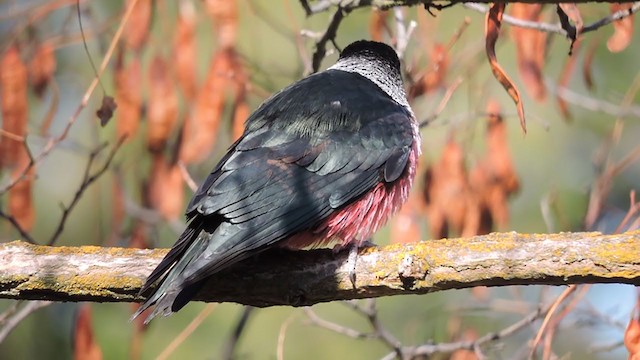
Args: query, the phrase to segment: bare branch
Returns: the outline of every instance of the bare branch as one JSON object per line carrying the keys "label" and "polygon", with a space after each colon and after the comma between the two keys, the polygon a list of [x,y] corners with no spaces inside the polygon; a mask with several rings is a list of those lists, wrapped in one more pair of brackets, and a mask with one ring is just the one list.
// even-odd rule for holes
{"label": "bare branch", "polygon": [[554,89],[550,83],[548,87],[564,100],[574,105],[579,106],[587,110],[595,112],[602,112],[617,117],[629,117],[640,118],[640,106],[631,105],[629,106],[620,106],[607,101],[584,95],[567,88],[563,88],[559,87]]}
{"label": "bare branch", "polygon": [[[503,22],[517,27],[532,29],[550,33],[558,34],[566,37],[570,37],[570,34],[564,29],[560,23],[553,24],[540,22],[523,20],[506,14],[503,17]],[[579,34],[582,34],[594,31],[614,21],[619,20],[632,15],[640,9],[640,2],[636,2],[630,9],[618,11],[607,16],[599,20],[585,26]],[[489,12],[487,7],[476,2],[466,2],[463,6],[469,9],[483,13]],[[573,3],[579,3],[577,1]]]}
{"label": "bare branch", "polygon": [[[487,4],[493,2],[490,0],[476,0],[472,1],[468,0],[320,0],[314,1],[300,0],[301,5],[308,16],[319,13],[325,12],[334,7],[340,6],[345,10],[349,11],[364,7],[372,7],[386,10],[397,7],[409,6],[408,7],[420,5],[424,7],[428,10],[432,9],[439,10],[446,8],[459,3],[470,4]],[[585,32],[587,28],[591,31],[615,21],[631,15],[639,10],[636,3],[632,9],[624,10],[614,13],[585,27]],[[557,4],[557,1],[543,0],[515,0],[508,3],[532,3]],[[568,2],[577,4],[594,2],[591,0],[576,0]],[[612,0],[602,1],[612,3],[618,1]],[[523,26],[536,26],[532,23]],[[507,22],[507,15],[502,19]],[[633,1],[623,1],[623,3],[629,3]],[[473,9],[478,10],[479,8]]]}
{"label": "bare branch", "polygon": [[396,23],[396,51],[401,61],[404,57],[405,52],[410,40],[411,35],[417,26],[416,22],[412,20],[408,24],[405,24],[403,9],[399,8],[394,8],[394,16]]}
{"label": "bare branch", "polygon": [[363,310],[375,332],[376,336],[379,338],[389,347],[400,357],[402,357],[402,343],[392,334],[386,329],[380,320],[377,312],[375,299],[367,299],[366,306]]}
{"label": "bare branch", "polygon": [[223,349],[221,359],[226,360],[232,360],[237,358],[235,352],[241,336],[243,334],[249,319],[255,308],[248,306],[244,306],[241,315],[233,329],[233,330],[226,342]]}
{"label": "bare branch", "polygon": [[316,47],[312,59],[312,71],[316,72],[319,70],[321,63],[324,58],[326,54],[326,45],[328,41],[335,41],[335,39],[339,25],[344,17],[344,11],[340,6],[336,11],[327,29],[318,41],[317,40]]}
{"label": "bare branch", "polygon": [[32,313],[39,309],[47,306],[52,303],[49,301],[34,301],[25,304],[22,308],[16,311],[14,315],[5,319],[2,324],[4,325],[0,329],[0,342],[1,344],[4,340],[19,323]]}
{"label": "bare branch", "polygon": [[[521,330],[543,316],[549,311],[549,306],[545,309],[539,308],[517,322],[496,333],[488,333],[474,341],[463,341],[447,343],[430,344],[426,344],[414,347],[406,347],[402,349],[403,354],[409,354],[414,357],[422,355],[432,355],[438,353],[450,353],[455,351],[464,349],[478,352],[480,347],[490,342],[494,342],[508,337]],[[396,358],[396,352],[392,352],[382,359],[389,360]]]}
{"label": "bare branch", "polygon": [[[362,250],[356,263],[357,281],[355,289],[349,278],[350,270],[347,252],[334,253],[328,249],[305,251],[274,250],[266,252],[213,276],[196,299],[215,302],[234,302],[261,307],[277,305],[305,306],[328,301],[410,294],[418,294],[477,286],[495,286],[539,284],[612,283],[640,284],[640,231],[614,235],[603,235],[599,233],[526,234],[498,233],[463,239],[446,239]],[[0,245],[0,298],[70,301],[89,301],[130,302],[143,300],[135,297],[146,277],[159,262],[167,250],[148,250],[90,247],[55,247],[35,246],[20,241]]]}
{"label": "bare branch", "polygon": [[334,332],[340,334],[356,339],[366,338],[367,339],[375,339],[376,337],[374,334],[361,332],[357,330],[327,320],[322,318],[315,313],[311,308],[305,308],[304,310],[306,315],[308,319],[312,324],[320,327]]}
{"label": "bare branch", "polygon": [[61,218],[53,234],[47,243],[49,246],[53,245],[62,233],[68,216],[80,199],[88,187],[94,182],[103,174],[104,174],[109,167],[117,151],[123,143],[124,139],[123,137],[114,147],[103,165],[99,170],[92,174],[90,172],[92,166],[97,156],[106,146],[106,144],[101,146],[90,154],[89,158],[83,177],[82,182],[76,192],[70,204],[62,209],[63,213]]}
{"label": "bare branch", "polygon": [[201,310],[199,314],[184,328],[178,336],[174,338],[172,342],[166,347],[156,359],[160,360],[164,360],[170,357],[171,354],[192,334],[213,311],[217,306],[217,304],[209,304]]}
{"label": "bare branch", "polygon": [[34,244],[36,244],[35,240],[32,237],[29,232],[22,227],[18,221],[13,215],[3,212],[1,208],[0,209],[0,218],[2,218],[8,221],[13,227],[21,235],[23,239],[29,243]]}

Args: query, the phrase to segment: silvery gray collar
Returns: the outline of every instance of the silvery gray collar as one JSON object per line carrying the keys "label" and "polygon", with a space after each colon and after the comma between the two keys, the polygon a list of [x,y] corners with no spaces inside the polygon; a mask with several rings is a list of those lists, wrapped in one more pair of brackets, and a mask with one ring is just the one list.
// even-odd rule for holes
{"label": "silvery gray collar", "polygon": [[340,59],[332,66],[327,70],[338,70],[357,73],[373,82],[386,93],[395,101],[406,108],[413,114],[409,105],[403,85],[402,77],[398,69],[394,68],[389,62],[375,56],[369,56],[362,55],[358,56],[352,56]]}

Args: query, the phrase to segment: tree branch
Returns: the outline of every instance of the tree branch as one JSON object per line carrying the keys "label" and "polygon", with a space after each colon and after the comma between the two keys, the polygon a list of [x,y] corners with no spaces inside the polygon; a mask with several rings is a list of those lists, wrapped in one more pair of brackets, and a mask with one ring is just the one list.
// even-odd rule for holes
{"label": "tree branch", "polygon": [[[492,286],[542,284],[556,285],[580,283],[622,283],[640,285],[640,231],[614,235],[603,235],[598,233],[522,234],[514,233],[497,233],[465,239],[447,239],[361,250],[356,266],[357,277],[355,290],[349,278],[348,252],[334,253],[328,249],[293,252],[279,249],[266,252],[212,277],[196,299],[213,302],[234,302],[261,307],[276,305],[304,306],[329,301],[407,294],[417,294],[483,285]],[[154,250],[90,247],[45,247],[17,241],[0,245],[0,298],[66,301],[130,302],[139,300],[135,296],[146,277],[166,253],[166,249]]]}
{"label": "tree branch", "polygon": [[[570,34],[564,29],[560,23],[555,24],[524,20],[505,14],[503,17],[503,22],[517,27],[532,29],[550,33],[558,34],[566,37],[570,37]],[[583,28],[579,35],[594,31],[614,21],[616,21],[632,15],[640,10],[640,2],[635,2],[631,8],[615,12],[583,27]],[[475,1],[473,2],[466,2],[462,5],[466,8],[483,13],[488,13],[488,7],[480,4],[483,1]],[[550,3],[552,2],[536,1],[538,3]],[[580,1],[575,1],[572,3],[580,3]]]}
{"label": "tree branch", "polygon": [[[403,6],[416,6],[421,5],[428,9],[442,9],[460,3],[483,3],[487,4],[493,2],[490,0],[322,0],[312,1],[300,0],[301,6],[305,11],[307,16],[328,11],[333,7],[339,6],[346,10],[353,10],[364,7],[375,7],[383,10],[387,10],[391,8]],[[558,4],[557,0],[516,0],[512,1],[508,1],[508,3],[527,3]],[[594,0],[573,0],[568,3],[590,3]],[[614,3],[612,2],[630,3],[634,1],[629,1],[603,0],[602,2]],[[616,17],[609,20],[616,20],[620,18]]]}

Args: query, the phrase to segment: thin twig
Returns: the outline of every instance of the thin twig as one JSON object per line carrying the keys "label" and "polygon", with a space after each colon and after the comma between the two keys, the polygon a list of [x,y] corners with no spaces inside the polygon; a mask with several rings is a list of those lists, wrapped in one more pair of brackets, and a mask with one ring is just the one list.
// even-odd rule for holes
{"label": "thin twig", "polygon": [[366,315],[371,325],[375,331],[376,336],[384,342],[388,346],[393,349],[398,357],[402,359],[403,357],[402,343],[385,328],[379,319],[378,314],[376,307],[376,299],[366,299]]}
{"label": "thin twig", "polygon": [[302,7],[305,11],[306,15],[308,16],[312,14],[312,11],[307,1],[308,0],[300,0],[300,3]]}
{"label": "thin twig", "polygon": [[277,360],[284,360],[284,344],[286,336],[286,333],[290,325],[295,318],[298,313],[294,312],[283,322],[280,328],[278,336],[277,349]]}
{"label": "thin twig", "polygon": [[[602,100],[577,93],[567,88],[557,87],[555,91],[562,99],[570,103],[581,107],[587,110],[595,112],[602,112],[617,117],[630,117],[640,118],[640,106],[636,106],[632,105],[628,106],[621,106]],[[554,91],[554,85],[548,82],[548,88]]]}
{"label": "thin twig", "polygon": [[149,225],[167,224],[172,231],[177,235],[181,234],[184,230],[185,226],[184,222],[178,219],[168,220],[160,214],[157,210],[141,206],[136,202],[125,196],[124,205],[126,214]]}
{"label": "thin twig", "polygon": [[409,43],[411,35],[416,28],[418,24],[414,21],[409,21],[409,25],[405,25],[404,18],[404,13],[402,8],[396,7],[394,10],[394,16],[396,24],[396,52],[401,60],[404,58],[404,54]]}
{"label": "thin twig", "polygon": [[[567,37],[570,35],[563,29],[560,23],[553,24],[541,22],[524,20],[505,14],[503,16],[502,22],[518,27],[537,30],[549,33],[553,33]],[[582,34],[594,31],[614,21],[622,19],[631,16],[640,9],[640,2],[636,2],[630,9],[620,10],[588,25],[584,26],[580,34]],[[487,13],[489,9],[487,6],[477,3],[464,3],[463,6],[469,9],[483,13]]]}
{"label": "thin twig", "polygon": [[82,15],[81,10],[80,3],[79,0],[76,4],[77,16],[80,33],[82,37],[83,47],[95,76],[96,77],[104,95],[106,91],[101,81],[100,76],[94,62],[88,47],[83,27],[82,20]]}
{"label": "thin twig", "polygon": [[12,140],[20,142],[25,142],[25,137],[16,134],[8,131],[4,129],[0,128],[0,137],[5,137]]}
{"label": "thin twig", "polygon": [[4,320],[4,326],[0,330],[0,342],[1,344],[17,325],[29,315],[39,309],[47,306],[51,304],[51,301],[29,301],[19,310],[12,316]]}
{"label": "thin twig", "polygon": [[315,313],[311,308],[305,308],[304,311],[308,319],[312,324],[331,331],[340,334],[344,335],[351,338],[358,339],[372,339],[377,338],[374,334],[361,332],[357,330],[332,322],[322,318]]}
{"label": "thin twig", "polygon": [[555,311],[566,298],[576,290],[577,285],[570,285],[552,304],[549,310],[546,315],[544,320],[537,334],[532,343],[528,358],[532,359],[535,353],[537,347]]}
{"label": "thin twig", "polygon": [[551,347],[556,331],[564,318],[571,312],[576,309],[577,305],[580,303],[591,287],[592,286],[588,284],[578,286],[576,291],[577,293],[562,310],[558,315],[553,317],[547,330],[545,336],[544,346],[542,359],[546,360],[550,360],[552,353]]}
{"label": "thin twig", "polygon": [[158,356],[155,360],[163,360],[168,358],[177,348],[180,345],[193,333],[211,313],[215,309],[218,304],[216,303],[212,303],[206,305],[198,314],[164,350]]}
{"label": "thin twig", "polygon": [[63,213],[56,229],[47,243],[50,246],[54,244],[61,234],[64,228],[69,215],[82,196],[89,186],[99,178],[103,174],[107,171],[117,151],[123,143],[124,138],[123,136],[113,148],[101,168],[93,174],[89,172],[96,158],[99,154],[106,146],[106,144],[101,146],[90,154],[84,173],[82,181],[73,198],[69,205],[62,207]]}
{"label": "thin twig", "polygon": [[19,23],[10,30],[8,36],[3,37],[5,41],[0,48],[0,53],[4,54],[7,48],[12,45],[21,34],[31,26],[40,22],[51,13],[61,8],[73,5],[79,1],[85,1],[83,0],[59,0],[55,1],[42,2],[35,6],[25,7],[14,12],[8,11],[0,15],[0,21],[7,18],[16,19],[22,19]]}
{"label": "thin twig", "polygon": [[246,328],[247,323],[250,316],[255,309],[254,307],[250,306],[243,306],[242,313],[227,341],[223,351],[221,358],[227,360],[231,360],[235,358],[234,356],[235,350],[241,336]]}
{"label": "thin twig", "polygon": [[289,0],[285,0],[284,4],[289,21],[292,29],[295,36],[295,42],[297,50],[303,65],[304,69],[303,74],[311,73],[312,69],[311,65],[311,61],[309,51],[306,49],[303,36],[301,33],[300,26],[297,21],[293,10]]}
{"label": "thin twig", "polygon": [[[67,47],[76,45],[83,41],[83,36],[79,31],[77,32],[69,32],[57,34],[53,33],[44,38],[43,42],[49,42],[54,49],[61,49]],[[122,14],[115,14],[112,16],[105,19],[100,23],[85,31],[84,32],[84,37],[88,40],[94,39],[108,31],[120,20]]]}
{"label": "thin twig", "polygon": [[33,238],[28,231],[23,228],[18,221],[13,215],[3,212],[1,206],[0,208],[0,218],[3,218],[8,221],[13,227],[20,235],[23,240],[27,242],[32,244],[36,244],[35,240]]}
{"label": "thin twig", "polygon": [[0,314],[0,325],[2,325],[8,319],[18,310],[20,305],[23,301],[21,300],[16,300],[18,301],[13,301],[11,305]]}
{"label": "thin twig", "polygon": [[179,160],[177,163],[179,169],[181,173],[183,179],[190,189],[194,192],[198,189],[198,186],[189,173],[183,161]]}
{"label": "thin twig", "polygon": [[[463,349],[475,351],[477,349],[490,342],[496,342],[513,335],[528,326],[548,312],[549,307],[543,309],[540,307],[515,323],[495,333],[494,332],[488,333],[474,341],[462,341],[447,343],[429,344],[425,344],[413,347],[405,347],[403,350],[404,354],[411,355],[408,357],[429,356],[438,353],[451,353],[457,350],[463,350]],[[388,360],[394,359],[397,356],[395,352],[391,352],[381,359]]]}
{"label": "thin twig", "polygon": [[336,37],[338,28],[340,24],[344,17],[344,11],[342,7],[338,7],[327,29],[322,36],[316,43],[316,48],[312,57],[312,71],[316,72],[319,70],[321,63],[324,58],[326,54],[326,44],[330,41],[334,42]]}
{"label": "thin twig", "polygon": [[636,202],[635,195],[635,190],[630,190],[630,204],[629,209],[623,219],[614,231],[614,233],[618,233],[622,231],[630,220],[640,211],[640,202]]}
{"label": "thin twig", "polygon": [[442,112],[445,108],[451,98],[453,94],[464,80],[463,76],[459,76],[459,77],[455,79],[447,89],[443,97],[436,108],[433,114],[430,115],[419,123],[420,128],[424,127],[428,125],[432,122],[437,119],[437,118]]}
{"label": "thin twig", "polygon": [[623,340],[615,340],[607,343],[597,344],[590,345],[587,349],[587,352],[590,353],[609,352],[621,347],[625,345]]}

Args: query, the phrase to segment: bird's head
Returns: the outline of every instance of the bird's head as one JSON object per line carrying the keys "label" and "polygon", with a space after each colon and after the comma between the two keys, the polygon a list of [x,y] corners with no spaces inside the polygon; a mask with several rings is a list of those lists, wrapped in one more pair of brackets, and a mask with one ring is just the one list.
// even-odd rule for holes
{"label": "bird's head", "polygon": [[342,51],[338,61],[328,69],[339,70],[357,73],[365,77],[376,84],[398,103],[410,109],[406,96],[401,75],[400,62],[396,52],[393,48],[386,44],[379,42],[363,40],[359,40],[350,44]]}

